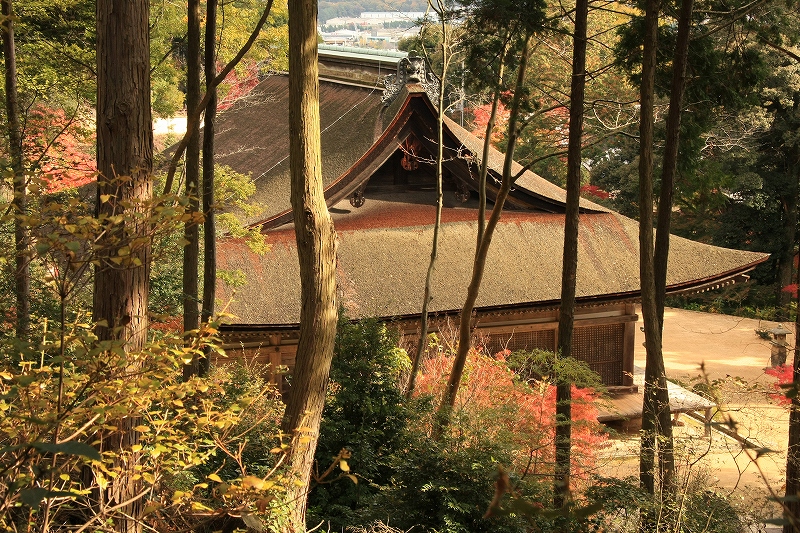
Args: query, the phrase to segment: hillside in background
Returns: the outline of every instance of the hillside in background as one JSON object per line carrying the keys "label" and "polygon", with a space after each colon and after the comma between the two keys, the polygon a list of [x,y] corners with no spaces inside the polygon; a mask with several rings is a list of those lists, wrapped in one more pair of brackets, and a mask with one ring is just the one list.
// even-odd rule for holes
{"label": "hillside in background", "polygon": [[378,11],[424,11],[427,6],[427,0],[319,0],[319,21],[322,23],[332,18],[339,17],[351,17],[358,16],[361,12]]}

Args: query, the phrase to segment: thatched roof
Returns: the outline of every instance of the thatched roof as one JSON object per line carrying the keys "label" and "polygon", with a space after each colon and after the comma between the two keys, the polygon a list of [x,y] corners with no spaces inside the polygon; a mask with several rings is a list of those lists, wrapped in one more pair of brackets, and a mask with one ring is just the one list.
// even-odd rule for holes
{"label": "thatched roof", "polygon": [[[220,115],[217,121],[217,133],[215,139],[216,159],[218,163],[229,166],[238,172],[251,174],[256,181],[257,191],[252,200],[264,206],[265,211],[249,218],[248,223],[255,223],[290,209],[289,182],[288,76],[276,74],[261,82],[246,99]],[[324,153],[323,180],[326,187],[354,164],[370,147],[383,130],[382,118],[384,109],[380,99],[380,90],[330,82],[320,81],[320,96],[321,141]]]}
{"label": "thatched roof", "polygon": [[[359,187],[393,153],[398,151],[403,140],[411,134],[433,149],[435,110],[420,85],[408,85],[391,105],[383,106],[381,88],[368,89],[357,85],[320,80],[320,111],[323,184],[328,188],[329,205],[338,201]],[[254,225],[266,223],[267,227],[275,227],[289,221],[288,96],[288,76],[277,74],[267,78],[245,99],[219,115],[215,142],[217,162],[243,173],[250,173],[256,182],[257,191],[252,200],[262,205],[264,210],[247,218],[246,223]],[[475,162],[480,158],[483,142],[451,120],[445,119],[445,133],[449,159],[446,166],[473,190],[477,190]],[[509,208],[530,208],[555,212],[563,211],[565,191],[530,171],[524,171],[518,180],[509,200]],[[499,179],[503,165],[503,153],[491,148],[489,160],[490,174]],[[607,211],[603,207],[582,198],[581,205],[584,211]],[[497,188],[490,178],[488,194],[492,199]],[[513,169],[515,175],[521,172],[522,166],[515,163]]]}
{"label": "thatched roof", "polygon": [[[337,271],[341,301],[351,317],[394,317],[419,313],[432,238],[433,224],[434,212],[433,206],[394,203],[371,200],[349,220],[342,218],[337,230],[339,241]],[[503,216],[494,236],[477,307],[502,307],[528,303],[544,305],[559,302],[564,223],[564,215],[508,211]],[[223,287],[220,297],[227,301],[232,298],[231,312],[238,316],[235,322],[242,324],[294,324],[299,318],[299,270],[292,226],[287,226],[266,235],[272,249],[263,256],[254,255],[243,242],[235,241],[220,243],[220,268],[241,270],[247,277],[247,286],[235,293]],[[579,301],[636,298],[639,292],[638,227],[636,222],[615,213],[601,213],[581,216],[577,294]],[[475,242],[475,212],[471,209],[453,209],[446,211],[432,293],[431,311],[454,311],[462,307],[471,273]],[[676,237],[672,237],[668,284],[670,292],[713,285],[750,269],[768,257],[764,254],[719,248]],[[356,211],[343,202],[336,209]]]}
{"label": "thatched roof", "polygon": [[[412,136],[434,154],[435,109],[420,85],[407,85],[392,104],[383,106],[380,90],[324,81],[320,83],[323,178],[338,234],[338,277],[341,300],[351,317],[385,317],[412,316],[419,313],[433,232],[434,208],[430,193],[405,191],[398,194],[373,189],[362,208],[353,208],[346,199],[369,182],[378,170],[393,160],[404,141]],[[263,256],[254,255],[243,242],[225,238],[219,243],[218,262],[220,269],[242,271],[247,283],[235,292],[220,283],[219,298],[232,302],[229,309],[238,324],[291,325],[299,321],[299,270],[289,207],[288,124],[288,80],[276,74],[261,83],[249,100],[222,114],[218,120],[217,161],[255,176],[258,190],[255,200],[267,207],[250,221],[262,227],[272,248]],[[513,171],[520,174],[494,237],[477,307],[482,309],[521,306],[556,306],[559,300],[564,227],[565,191],[515,163]],[[584,303],[636,298],[639,294],[638,223],[586,200],[581,201],[577,298]],[[455,312],[463,305],[471,271],[476,235],[474,200],[460,205],[450,201],[444,213],[431,312]],[[667,289],[672,292],[699,290],[735,278],[766,259],[766,254],[730,250],[672,237]],[[451,177],[475,191],[476,162],[482,150],[482,141],[448,119],[445,123],[445,144],[448,155],[447,169]],[[503,154],[493,149],[489,156],[490,173],[496,180],[502,171]],[[487,192],[491,202],[497,187],[492,178]]]}

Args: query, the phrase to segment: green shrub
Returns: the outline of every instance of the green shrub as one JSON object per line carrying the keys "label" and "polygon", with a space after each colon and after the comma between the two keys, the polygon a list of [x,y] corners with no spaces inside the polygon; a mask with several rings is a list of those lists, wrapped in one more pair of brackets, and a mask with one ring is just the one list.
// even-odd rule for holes
{"label": "green shrub", "polygon": [[681,531],[687,533],[701,532],[706,533],[738,533],[743,531],[743,524],[736,510],[728,499],[699,484],[691,484],[685,495],[681,517]]}
{"label": "green shrub", "polygon": [[[494,494],[494,482],[499,465],[512,463],[512,449],[506,443],[494,442],[488,439],[476,444],[473,438],[468,443],[461,436],[447,436],[435,441],[421,431],[415,435],[405,453],[396,455],[395,474],[390,485],[384,489],[373,510],[373,516],[403,530],[416,526],[415,531],[446,533],[515,533],[526,529],[525,517],[511,515],[483,519]],[[534,482],[518,485],[517,489],[530,501],[550,502],[549,484]]]}
{"label": "green shrub", "polygon": [[351,323],[344,319],[339,322],[330,378],[329,392],[324,411],[316,455],[318,472],[324,472],[343,447],[353,453],[348,462],[353,473],[359,477],[357,484],[346,478],[331,482],[344,474],[337,466],[328,478],[312,489],[309,498],[308,521],[310,528],[324,520],[337,530],[351,525],[364,524],[364,512],[380,488],[388,483],[393,473],[392,458],[406,447],[409,412],[398,386],[399,377],[409,366],[408,356],[398,346],[398,334],[375,320],[367,320]]}

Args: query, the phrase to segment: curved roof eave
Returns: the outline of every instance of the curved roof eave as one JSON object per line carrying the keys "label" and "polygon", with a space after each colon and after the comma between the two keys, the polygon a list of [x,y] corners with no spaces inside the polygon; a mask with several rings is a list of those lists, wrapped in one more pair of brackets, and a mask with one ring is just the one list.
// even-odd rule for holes
{"label": "curved roof eave", "polygon": [[[671,285],[667,287],[667,294],[671,295],[680,294],[690,294],[703,292],[742,281],[746,281],[746,274],[768,259],[768,255],[760,259],[742,267],[711,277],[686,283]],[[559,299],[545,301],[531,302],[523,302],[505,305],[483,306],[477,306],[475,312],[481,314],[488,314],[536,309],[540,310],[555,309],[561,305]],[[617,293],[576,297],[576,305],[582,306],[601,305],[614,302],[637,301],[641,299],[641,291],[628,291]],[[221,325],[221,329],[230,330],[261,330],[265,329],[290,331],[297,327],[299,323],[280,323],[247,324],[234,323]],[[419,313],[410,314],[376,317],[381,320],[419,320]],[[461,309],[449,309],[439,310],[431,314],[442,317],[460,315]]]}

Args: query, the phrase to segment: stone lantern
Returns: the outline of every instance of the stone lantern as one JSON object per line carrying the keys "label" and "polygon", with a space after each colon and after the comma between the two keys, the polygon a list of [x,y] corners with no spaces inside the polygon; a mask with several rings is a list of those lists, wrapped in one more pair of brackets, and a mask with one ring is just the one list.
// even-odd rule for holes
{"label": "stone lantern", "polygon": [[786,364],[787,354],[787,348],[788,344],[785,337],[792,332],[784,327],[781,323],[778,326],[768,331],[774,337],[771,341],[771,366],[774,367]]}

